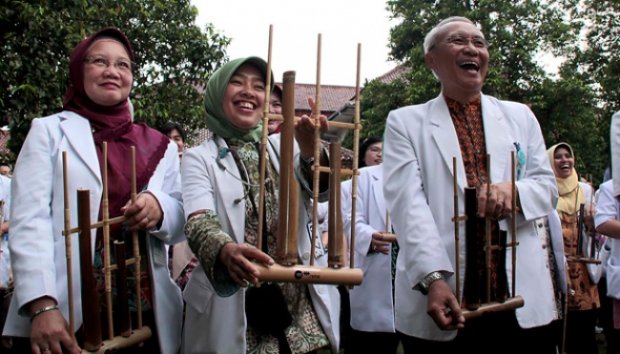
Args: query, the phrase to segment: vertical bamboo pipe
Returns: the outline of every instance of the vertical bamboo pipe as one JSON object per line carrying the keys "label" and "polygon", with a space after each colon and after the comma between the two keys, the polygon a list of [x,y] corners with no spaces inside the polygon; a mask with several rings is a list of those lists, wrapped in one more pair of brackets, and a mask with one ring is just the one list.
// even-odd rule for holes
{"label": "vertical bamboo pipe", "polygon": [[[295,99],[294,95],[295,77],[295,71],[288,71],[283,74],[283,88],[282,111],[284,119],[281,132],[280,158],[281,162],[280,175],[279,216],[279,220],[276,257],[279,264],[291,266],[297,263],[298,256],[297,252],[298,198],[298,193],[293,166],[295,125]],[[260,248],[261,244],[256,246]]]}
{"label": "vertical bamboo pipe", "polygon": [[512,207],[511,218],[511,238],[512,244],[511,248],[512,260],[512,275],[511,273],[512,280],[511,295],[512,297],[516,296],[516,260],[517,254],[516,250],[517,244],[516,234],[517,228],[516,224],[517,212],[517,200],[516,195],[517,191],[516,186],[516,156],[515,151],[512,151],[511,155],[512,187],[512,198],[511,202]]}
{"label": "vertical bamboo pipe", "polygon": [[359,174],[358,168],[359,146],[360,119],[361,113],[360,105],[361,65],[361,45],[359,42],[357,47],[356,78],[354,116],[353,145],[353,151],[354,153],[352,166],[353,172],[351,184],[351,223],[349,259],[349,268],[355,268],[355,260],[356,218],[357,183],[357,179]]}
{"label": "vertical bamboo pipe", "polygon": [[66,259],[68,293],[69,331],[72,337],[75,338],[74,300],[73,293],[73,283],[72,260],[72,251],[70,215],[70,208],[68,178],[68,168],[67,151],[62,151],[63,171],[64,202],[64,227]]}
{"label": "vertical bamboo pipe", "polygon": [[262,244],[264,224],[264,219],[265,181],[267,157],[267,151],[268,129],[270,104],[271,86],[272,45],[273,31],[273,25],[269,25],[268,53],[267,68],[267,72],[265,80],[266,88],[262,121],[263,123],[260,147],[259,172],[259,195],[258,218],[258,229],[257,234],[256,247],[260,249]]}
{"label": "vertical bamboo pipe", "polygon": [[330,176],[328,211],[329,209],[328,224],[328,266],[335,269],[342,268],[344,264],[343,241],[342,243],[343,231],[341,210],[341,161],[342,161],[340,144],[333,141],[330,145]]}
{"label": "vertical bamboo pipe", "polygon": [[[492,249],[491,239],[492,235],[491,230],[492,221],[490,216],[486,212],[485,217],[485,264],[487,269],[486,272],[486,295],[485,302],[490,302],[491,296],[491,274],[492,268],[491,261]],[[487,202],[491,196],[491,163],[490,154],[487,154],[486,160],[487,168]]]}
{"label": "vertical bamboo pipe", "polygon": [[452,165],[453,171],[453,180],[454,216],[453,218],[454,222],[455,253],[456,293],[457,302],[461,303],[461,297],[460,282],[461,278],[460,273],[460,238],[459,234],[460,230],[460,218],[458,200],[458,187],[457,164],[457,158],[453,157]]}
{"label": "vertical bamboo pipe", "polygon": [[102,343],[102,337],[99,296],[93,271],[93,263],[91,233],[90,206],[90,190],[78,190],[78,210],[80,262],[81,278],[81,290],[83,314],[84,345],[84,349],[88,351],[97,351],[100,347]]}
{"label": "vertical bamboo pipe", "polygon": [[[590,232],[586,234],[590,237],[590,251],[589,255],[592,260],[596,260],[596,256],[597,252],[596,247],[596,233],[594,232]],[[590,199],[589,204],[587,210],[589,210],[590,215],[593,215],[592,208],[594,201],[594,193],[592,192],[590,196]],[[592,186],[589,183],[590,187]],[[590,178],[592,178],[591,175]]]}
{"label": "vertical bamboo pipe", "polygon": [[109,210],[108,187],[107,142],[103,142],[103,193],[102,204],[103,226],[104,258],[103,256],[104,266],[105,296],[107,309],[108,329],[108,338],[114,338],[113,311],[111,281],[111,260],[110,233]]}
{"label": "vertical bamboo pipe", "polygon": [[[139,233],[133,230],[132,235],[133,255],[134,261],[136,304],[136,315],[137,329],[142,328],[142,306],[140,297],[141,289],[141,276],[140,278],[141,270],[141,259],[139,247]],[[132,203],[136,203],[137,193],[137,183],[136,160],[136,151],[135,146],[131,146],[131,199]]]}
{"label": "vertical bamboo pipe", "polygon": [[314,265],[316,249],[316,245],[318,222],[318,211],[320,180],[320,159],[321,153],[320,128],[320,116],[321,112],[320,107],[320,83],[321,61],[321,35],[319,32],[317,40],[317,57],[316,70],[315,103],[315,107],[312,113],[312,118],[314,119],[315,129],[315,134],[314,139],[315,145],[313,171],[313,201],[312,205],[313,209],[311,246],[310,259],[310,266]]}
{"label": "vertical bamboo pipe", "polygon": [[116,265],[116,277],[115,281],[116,289],[116,302],[115,306],[116,310],[116,317],[118,318],[119,332],[122,337],[129,337],[131,333],[131,316],[129,306],[127,280],[126,255],[126,250],[125,243],[122,237],[113,241],[115,251]]}

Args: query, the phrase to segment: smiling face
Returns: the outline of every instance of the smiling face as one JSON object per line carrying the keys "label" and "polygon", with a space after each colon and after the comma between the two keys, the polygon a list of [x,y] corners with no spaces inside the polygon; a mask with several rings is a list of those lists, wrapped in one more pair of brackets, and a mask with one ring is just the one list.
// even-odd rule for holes
{"label": "smiling face", "polygon": [[377,165],[382,163],[382,142],[378,142],[369,146],[366,151],[364,157],[364,161],[367,167],[368,166],[372,166]]}
{"label": "smiling face", "polygon": [[564,178],[569,177],[572,173],[574,166],[574,158],[568,148],[561,146],[556,149],[554,153],[554,171],[557,177]]}
{"label": "smiling face", "polygon": [[426,64],[435,73],[442,85],[443,94],[462,103],[467,103],[480,94],[487,73],[489,56],[488,50],[484,36],[480,30],[472,24],[458,21],[450,23],[444,26],[438,34],[436,43],[428,52],[425,57]]}
{"label": "smiling face", "polygon": [[[280,91],[274,90],[273,91],[270,97],[270,102],[269,113],[276,114],[282,114],[282,104],[281,100]],[[283,122],[274,120],[269,120],[268,125],[268,130],[269,134],[275,133]]]}
{"label": "smiling face", "polygon": [[[120,69],[114,64],[131,62],[127,51],[121,43],[111,38],[103,38],[95,41],[87,51],[86,56],[90,60],[84,63],[84,89],[88,97],[94,102],[103,106],[113,106],[127,99],[130,92],[133,80],[133,76],[131,70],[124,70]],[[102,65],[101,62],[106,62],[110,65]]]}
{"label": "smiling face", "polygon": [[168,136],[171,140],[177,144],[178,148],[178,153],[181,154],[183,153],[185,147],[182,135],[180,133],[177,129],[172,129],[168,134]]}
{"label": "smiling face", "polygon": [[251,129],[257,126],[262,115],[265,93],[265,83],[260,71],[255,67],[249,64],[244,64],[235,72],[229,81],[227,86],[222,105],[225,115],[230,121],[235,126],[242,129]]}

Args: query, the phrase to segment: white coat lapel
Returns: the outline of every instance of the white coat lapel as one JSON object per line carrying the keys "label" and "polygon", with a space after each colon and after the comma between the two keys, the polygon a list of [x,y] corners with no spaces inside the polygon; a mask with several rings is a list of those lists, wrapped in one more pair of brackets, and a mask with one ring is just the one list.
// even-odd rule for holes
{"label": "white coat lapel", "polygon": [[92,134],[90,125],[88,120],[74,113],[64,111],[60,117],[60,127],[66,137],[68,142],[73,148],[76,154],[96,177],[100,185],[102,183],[101,172]]}
{"label": "white coat lapel", "polygon": [[244,235],[245,223],[238,221],[245,220],[245,191],[239,171],[234,159],[228,148],[227,144],[219,137],[214,137],[216,144],[213,144],[214,149],[208,151],[213,155],[209,157],[216,161],[213,171],[215,184],[214,182],[213,188],[220,194],[220,200],[231,204],[225,205],[223,209],[227,212],[217,216],[221,218],[226,218],[233,231],[233,235],[229,235],[236,239],[239,243],[244,242]]}
{"label": "white coat lapel", "polygon": [[377,207],[376,211],[378,211],[381,219],[386,227],[386,212],[385,199],[383,194],[382,167],[372,168],[371,175],[371,180],[374,200]]}
{"label": "white coat lapel", "polygon": [[445,164],[452,176],[454,176],[453,167],[453,158],[456,157],[457,177],[458,186],[463,191],[467,184],[460,147],[454,126],[446,103],[441,95],[430,103],[429,111],[432,134],[433,138]]}
{"label": "white coat lapel", "polygon": [[507,164],[510,160],[510,147],[512,142],[506,132],[507,130],[501,121],[504,119],[502,111],[496,108],[486,96],[482,95],[481,104],[487,154],[490,154],[491,164],[491,183],[496,183],[504,181],[506,168]]}

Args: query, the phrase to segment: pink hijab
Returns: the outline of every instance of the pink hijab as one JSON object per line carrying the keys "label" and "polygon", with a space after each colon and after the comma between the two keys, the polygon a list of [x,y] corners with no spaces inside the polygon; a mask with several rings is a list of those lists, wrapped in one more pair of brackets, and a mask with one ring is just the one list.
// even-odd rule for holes
{"label": "pink hijab", "polygon": [[92,101],[85,92],[84,85],[84,60],[89,49],[96,40],[102,38],[111,38],[116,40],[124,46],[131,60],[134,61],[134,54],[129,40],[120,30],[113,28],[105,28],[81,41],[72,51],[70,59],[69,86],[64,96],[63,109],[74,112],[89,120],[90,124],[94,131],[93,136],[102,173],[103,175],[103,142],[107,142],[108,158],[108,178],[110,209],[110,217],[121,215],[120,208],[130,199],[131,191],[131,159],[130,150],[132,146],[136,146],[136,164],[138,192],[145,187],[165,153],[169,140],[166,136],[142,123],[138,124],[133,122],[128,100],[124,100],[113,106],[102,106]]}

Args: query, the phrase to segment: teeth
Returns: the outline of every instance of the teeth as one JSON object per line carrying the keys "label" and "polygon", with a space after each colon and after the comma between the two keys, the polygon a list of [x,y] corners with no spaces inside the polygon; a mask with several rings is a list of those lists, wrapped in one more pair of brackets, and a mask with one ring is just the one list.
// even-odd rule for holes
{"label": "teeth", "polygon": [[253,104],[252,104],[248,102],[240,102],[238,105],[243,108],[253,109]]}
{"label": "teeth", "polygon": [[479,64],[475,62],[464,62],[459,65],[462,67],[469,66],[473,66],[477,69],[479,69]]}

